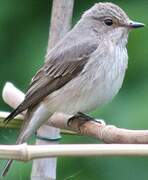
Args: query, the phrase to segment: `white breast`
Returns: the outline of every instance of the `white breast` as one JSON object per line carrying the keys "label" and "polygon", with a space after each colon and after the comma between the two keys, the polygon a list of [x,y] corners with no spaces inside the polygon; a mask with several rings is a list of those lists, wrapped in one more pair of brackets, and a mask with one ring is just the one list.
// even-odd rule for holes
{"label": "white breast", "polygon": [[103,105],[112,99],[118,92],[122,85],[125,73],[127,66],[127,55],[126,48],[116,47],[116,50],[112,53],[112,57],[109,52],[108,55],[100,57],[100,55],[98,60],[96,54],[95,56],[94,63],[90,63],[86,68],[83,73],[68,83],[60,89],[56,91],[50,95],[48,97],[47,105],[51,113],[52,112],[62,112],[70,114],[73,114],[79,111],[84,112],[86,112],[94,109],[99,106]]}

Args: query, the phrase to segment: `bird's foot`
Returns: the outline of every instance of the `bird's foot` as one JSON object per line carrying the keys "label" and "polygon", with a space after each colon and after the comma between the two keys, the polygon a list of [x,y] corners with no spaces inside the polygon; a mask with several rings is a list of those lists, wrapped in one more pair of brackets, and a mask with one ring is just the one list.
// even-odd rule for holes
{"label": "bird's foot", "polygon": [[95,119],[90,116],[87,115],[81,112],[78,112],[78,113],[70,118],[67,123],[67,126],[70,127],[72,123],[76,120],[80,122],[78,123],[79,127],[83,125],[87,122],[90,121],[94,121],[103,125],[105,125],[105,122],[103,120],[99,119]]}

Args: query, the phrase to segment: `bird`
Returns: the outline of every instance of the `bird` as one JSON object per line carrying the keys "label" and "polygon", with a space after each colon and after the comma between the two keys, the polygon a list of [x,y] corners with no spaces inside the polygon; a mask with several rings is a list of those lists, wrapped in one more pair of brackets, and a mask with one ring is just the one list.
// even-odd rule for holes
{"label": "bird", "polygon": [[[45,57],[46,59],[45,63],[39,70],[32,79],[23,101],[3,122],[7,124],[17,115],[26,110],[27,110],[24,122],[21,128],[16,144],[21,144],[27,141],[30,136],[44,123],[56,112],[61,112],[69,115],[73,115],[79,112],[85,113],[100,107],[112,100],[121,88],[128,65],[128,55],[126,46],[128,42],[128,35],[131,30],[137,28],[144,27],[143,23],[132,21],[124,11],[119,6],[109,2],[104,3],[100,2],[94,5],[83,13],[80,19],[76,24],[52,49],[48,51]],[[9,160],[3,170],[2,176],[6,175],[13,160]]]}

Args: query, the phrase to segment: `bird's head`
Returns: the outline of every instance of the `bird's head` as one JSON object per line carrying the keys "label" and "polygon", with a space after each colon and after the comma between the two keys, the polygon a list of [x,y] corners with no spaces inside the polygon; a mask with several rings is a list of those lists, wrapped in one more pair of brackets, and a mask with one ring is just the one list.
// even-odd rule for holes
{"label": "bird's head", "polygon": [[101,36],[112,38],[114,40],[118,43],[120,41],[125,41],[125,43],[126,43],[128,36],[129,30],[137,28],[144,27],[144,24],[130,20],[130,19],[124,11],[118,6],[112,3],[96,3],[95,5],[84,13],[82,17],[84,19],[86,19],[92,22],[96,25],[96,29]]}

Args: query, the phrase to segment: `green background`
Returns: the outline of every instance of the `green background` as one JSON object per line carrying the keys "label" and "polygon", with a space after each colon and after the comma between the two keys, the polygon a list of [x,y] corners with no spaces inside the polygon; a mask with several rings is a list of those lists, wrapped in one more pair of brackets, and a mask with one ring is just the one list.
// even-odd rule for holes
{"label": "green background", "polygon": [[[43,64],[44,56],[46,51],[52,1],[48,0],[0,0],[0,93],[7,80],[13,83],[24,92],[27,87],[31,78],[39,67]],[[103,108],[99,109],[92,113],[93,117],[101,118],[105,119],[107,123],[116,125],[117,127],[136,129],[148,129],[148,64],[148,29],[147,26],[145,28],[136,30],[130,33],[128,46],[129,60],[129,65],[123,86],[120,92],[113,101]],[[146,180],[148,177],[148,158],[144,157],[83,157],[67,158],[63,157],[58,159],[58,167],[57,172],[58,180],[91,180],[112,180],[116,179],[123,180],[127,179],[142,180]],[[119,0],[113,1],[114,2],[122,7],[132,19],[148,24],[148,0]],[[31,170],[31,162],[27,163],[15,162],[7,177],[3,179],[9,180],[13,179],[18,180],[25,180],[29,179],[29,174]],[[80,17],[83,11],[91,7],[94,3],[99,1],[93,0],[75,0],[73,23],[74,25]],[[0,143],[13,144],[18,133],[18,130],[10,129],[0,129]],[[85,137],[63,135],[61,143],[98,143],[98,141],[91,138]],[[10,111],[10,108],[5,104],[1,97],[0,102],[0,110],[6,111]],[[0,171],[4,165],[4,161],[0,161]]]}

